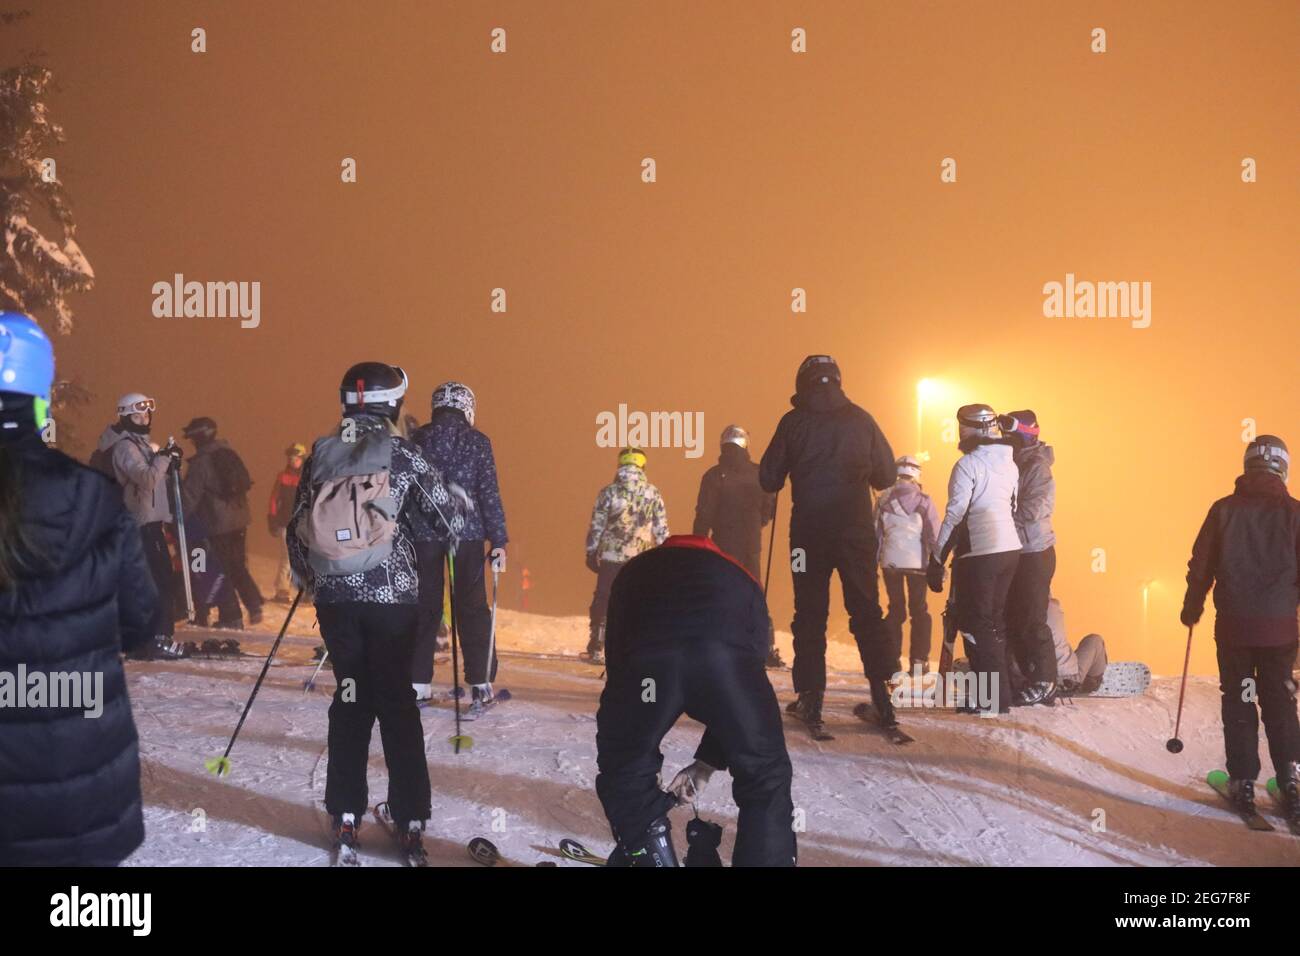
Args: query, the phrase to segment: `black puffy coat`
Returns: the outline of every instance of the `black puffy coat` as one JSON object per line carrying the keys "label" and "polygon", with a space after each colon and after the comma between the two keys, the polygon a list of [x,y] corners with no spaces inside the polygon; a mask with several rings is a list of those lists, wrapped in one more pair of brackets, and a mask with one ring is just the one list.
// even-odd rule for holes
{"label": "black puffy coat", "polygon": [[99,717],[87,717],[84,709],[0,706],[0,865],[85,865],[118,863],[140,845],[144,835],[138,745],[120,653],[149,638],[157,593],[143,555],[138,526],[123,505],[120,489],[107,477],[46,446],[32,430],[17,437],[4,434],[1,466],[19,468],[21,523],[30,548],[15,586],[0,592],[0,680],[13,688],[21,665],[29,676],[34,672],[103,675]]}
{"label": "black puffy coat", "polygon": [[747,450],[733,443],[726,443],[722,448],[718,463],[706,471],[702,478],[697,501],[693,532],[696,536],[710,536],[721,549],[739,560],[755,576],[759,575],[762,529],[774,517],[774,496],[764,491],[758,483],[758,466],[750,460]]}
{"label": "black puffy coat", "polygon": [[792,488],[791,541],[854,532],[875,538],[869,486],[881,491],[895,483],[896,470],[892,448],[872,416],[847,398],[837,385],[816,385],[791,397],[793,409],[784,415],[759,464],[759,480],[764,491],[779,492],[788,474]]}

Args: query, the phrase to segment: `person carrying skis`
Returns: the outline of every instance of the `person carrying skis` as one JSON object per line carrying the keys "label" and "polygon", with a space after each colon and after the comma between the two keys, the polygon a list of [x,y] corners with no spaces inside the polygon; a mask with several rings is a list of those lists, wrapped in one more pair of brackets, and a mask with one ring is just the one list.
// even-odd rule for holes
{"label": "person carrying skis", "polygon": [[[733,862],[737,866],[793,866],[796,862],[796,838],[792,828],[791,764],[786,748],[778,702],[764,669],[769,619],[761,585],[741,564],[706,537],[678,535],[628,561],[612,583],[607,630],[607,679],[597,714],[597,792],[616,842],[610,865],[678,866],[667,813],[679,801],[692,801],[716,769],[729,769],[739,812]],[[667,793],[659,788],[662,739],[684,713],[706,726],[693,763],[677,775]]]}
{"label": "person carrying skis", "polygon": [[1039,439],[1040,428],[1033,410],[1021,410],[999,417],[1000,428],[1013,450],[1013,457],[1019,473],[1013,521],[1022,547],[1007,598],[1006,611],[1008,649],[1026,683],[1014,692],[1012,703],[1018,706],[1038,704],[1051,705],[1055,699],[1058,681],[1056,653],[1047,619],[1052,580],[1056,564],[1052,518],[1055,502],[1055,485],[1051,470],[1054,462],[1054,450]]}
{"label": "person carrying skis", "polygon": [[840,368],[829,355],[811,355],[798,368],[791,410],[783,416],[759,464],[759,483],[766,492],[777,494],[789,476],[792,489],[790,541],[795,610],[792,625],[794,644],[793,683],[797,698],[786,710],[813,727],[820,726],[826,678],[826,633],[832,572],[839,574],[849,621],[871,690],[873,704],[883,726],[892,727],[897,723],[886,685],[898,662],[890,659],[892,644],[881,610],[876,569],[877,545],[868,488],[884,490],[894,483],[896,470],[891,446],[872,416],[847,398],[842,388]]}
{"label": "person carrying skis", "polygon": [[302,465],[307,453],[306,447],[300,443],[293,443],[285,449],[286,465],[275,477],[268,504],[267,521],[269,534],[281,542],[279,558],[277,565],[272,601],[287,604],[291,602],[290,579],[287,550],[285,546],[286,532],[301,474]]}
{"label": "person carrying skis", "polygon": [[168,474],[181,466],[182,450],[172,441],[156,452],[148,437],[157,405],[153,398],[138,392],[122,395],[117,404],[117,421],[104,430],[89,464],[112,477],[121,488],[125,505],[139,526],[143,550],[158,597],[155,607],[152,641],[136,650],[134,656],[149,659],[177,659],[184,656],[183,648],[174,639],[175,608],[176,604],[172,558],[164,526],[174,520]]}
{"label": "person carrying skis", "polygon": [[881,494],[876,504],[876,533],[879,544],[878,559],[888,599],[888,611],[885,619],[891,630],[892,652],[896,671],[900,669],[904,623],[910,615],[911,620],[908,674],[919,668],[921,673],[928,673],[932,623],[927,604],[928,591],[925,576],[931,555],[935,554],[939,522],[937,510],[932,498],[922,490],[920,464],[915,457],[905,455],[895,461],[897,481]]}
{"label": "person carrying skis", "polygon": [[[430,423],[417,430],[411,439],[445,478],[463,488],[474,503],[452,561],[452,601],[463,660],[464,679],[472,686],[471,709],[481,709],[492,701],[497,662],[492,642],[492,621],[486,595],[484,561],[502,559],[508,538],[491,439],[475,427],[476,400],[472,389],[458,382],[442,382],[431,395],[432,415]],[[415,543],[420,575],[420,620],[412,666],[412,679],[418,699],[431,697],[435,650],[442,617],[445,563],[448,558],[448,542],[435,538]]]}
{"label": "person carrying skis", "polygon": [[1254,810],[1254,782],[1259,774],[1258,723],[1262,715],[1268,746],[1288,822],[1300,823],[1300,786],[1297,781],[1300,740],[1293,673],[1300,636],[1296,615],[1300,602],[1300,503],[1288,493],[1289,451],[1280,437],[1260,434],[1246,447],[1243,473],[1236,480],[1234,493],[1213,503],[1194,542],[1180,621],[1191,629],[1202,617],[1206,595],[1213,586],[1216,612],[1214,634],[1219,668],[1223,726],[1230,799],[1240,812]]}
{"label": "person carrying skis", "polygon": [[[709,536],[725,552],[734,557],[758,580],[762,577],[760,565],[763,527],[773,520],[775,513],[775,496],[763,491],[758,482],[758,468],[749,455],[749,434],[740,425],[730,425],[722,432],[719,462],[707,470],[701,480],[697,501],[693,531],[696,536]],[[784,667],[772,632],[766,666],[776,668]]]}
{"label": "person carrying skis", "polygon": [[251,518],[247,495],[253,483],[241,458],[225,439],[217,438],[217,423],[209,417],[197,417],[182,428],[182,435],[194,444],[196,451],[188,464],[182,488],[183,505],[186,512],[200,517],[208,531],[208,542],[228,577],[230,584],[248,612],[247,623],[254,626],[262,622],[264,599],[247,566],[246,534]]}
{"label": "person carrying skis", "polygon": [[583,656],[592,663],[603,663],[605,619],[612,583],[624,564],[642,552],[663,543],[669,535],[665,504],[659,491],[645,476],[646,455],[640,448],[628,447],[620,451],[615,480],[599,492],[594,505],[586,541],[586,566],[598,576],[589,612],[589,641]]}
{"label": "person carrying skis", "polygon": [[942,593],[947,558],[954,555],[951,586],[955,624],[962,637],[981,699],[975,702],[968,701],[963,710],[987,715],[1010,712],[1010,677],[1007,665],[1005,609],[1007,596],[1019,560],[1020,544],[1013,513],[1019,475],[1010,445],[1003,440],[995,412],[986,404],[970,404],[957,409],[960,457],[951,470],[945,515],[927,573],[930,589]]}
{"label": "person carrying skis", "polygon": [[463,490],[450,486],[413,443],[398,434],[396,425],[408,383],[404,370],[381,362],[362,362],[348,369],[339,388],[343,419],[336,433],[318,439],[304,464],[286,541],[294,580],[313,595],[320,631],[333,665],[337,688],[329,710],[328,761],[325,802],[333,821],[340,863],[355,861],[357,827],[369,804],[366,775],[372,727],[378,720],[389,777],[388,808],[408,862],[424,865],[423,833],[432,808],[421,718],[409,676],[418,625],[419,574],[413,541],[433,537],[458,539],[463,533],[470,504]]}
{"label": "person carrying skis", "polygon": [[54,353],[48,337],[28,315],[0,311],[0,670],[9,685],[40,678],[52,691],[70,675],[102,680],[102,693],[74,708],[61,695],[45,704],[3,708],[0,714],[0,808],[0,866],[116,866],[142,844],[144,835],[138,740],[120,654],[151,642],[155,635],[158,595],[143,551],[139,523],[123,505],[121,491],[101,472],[83,465],[43,442],[54,375]]}

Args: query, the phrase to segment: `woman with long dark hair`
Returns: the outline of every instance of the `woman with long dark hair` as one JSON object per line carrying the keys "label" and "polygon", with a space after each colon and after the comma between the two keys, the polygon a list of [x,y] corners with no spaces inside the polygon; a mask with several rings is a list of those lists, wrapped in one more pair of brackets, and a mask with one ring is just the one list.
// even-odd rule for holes
{"label": "woman with long dark hair", "polygon": [[0,865],[116,865],[144,840],[137,736],[129,704],[120,653],[151,638],[157,593],[142,552],[139,529],[123,504],[120,490],[104,475],[47,446],[45,439],[54,366],[51,344],[36,322],[21,313],[0,312],[0,785]]}

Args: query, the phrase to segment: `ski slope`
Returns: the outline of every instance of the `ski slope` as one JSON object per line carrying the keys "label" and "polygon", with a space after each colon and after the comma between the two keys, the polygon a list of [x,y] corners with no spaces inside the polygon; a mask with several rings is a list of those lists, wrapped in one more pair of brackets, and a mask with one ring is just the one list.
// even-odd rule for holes
{"label": "ski slope", "polygon": [[[1080,700],[1050,709],[1036,706],[993,721],[941,711],[904,711],[901,721],[917,742],[897,748],[851,715],[852,705],[866,697],[852,646],[833,644],[826,716],[835,741],[815,744],[799,726],[787,721],[786,732],[794,768],[794,802],[805,823],[799,838],[800,866],[885,865],[1300,865],[1300,843],[1272,816],[1279,833],[1251,834],[1202,782],[1207,771],[1223,764],[1217,686],[1210,678],[1191,679],[1182,734],[1187,749],[1177,757],[1164,750],[1178,696],[1178,678],[1156,678],[1147,696],[1124,700]],[[327,710],[334,677],[324,669],[314,693],[303,693],[316,640],[310,606],[297,616],[232,754],[233,774],[218,780],[204,770],[204,759],[221,753],[262,664],[253,658],[128,664],[130,691],[140,736],[147,836],[127,865],[327,865],[328,839],[324,810]],[[464,847],[473,836],[486,835],[514,862],[563,861],[554,849],[563,836],[575,837],[603,854],[612,844],[595,792],[595,709],[602,685],[599,669],[576,659],[586,639],[586,618],[554,618],[504,611],[499,616],[500,680],[515,697],[468,727],[474,749],[455,755],[447,739],[454,731],[450,704],[422,712],[434,807],[427,840],[433,865],[473,866]],[[724,824],[723,860],[729,859],[736,815],[727,774],[718,773],[700,799],[700,814]],[[689,762],[702,728],[684,718],[665,740],[665,778]],[[367,818],[361,834],[366,865],[399,865],[381,830]],[[370,758],[371,804],[385,797],[385,768],[376,730]],[[268,651],[274,634],[244,632],[246,650]],[[770,672],[782,703],[791,699],[789,672]],[[672,814],[681,854],[688,809]],[[451,664],[439,664],[436,679],[446,689]],[[790,635],[780,634],[784,657],[790,658]],[[1274,814],[1261,786],[1261,808]]]}

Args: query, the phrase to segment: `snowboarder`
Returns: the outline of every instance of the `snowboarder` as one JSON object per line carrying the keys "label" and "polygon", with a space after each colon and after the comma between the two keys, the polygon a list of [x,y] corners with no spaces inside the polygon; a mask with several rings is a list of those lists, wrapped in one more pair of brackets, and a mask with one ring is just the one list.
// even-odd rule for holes
{"label": "snowboarder", "polygon": [[228,577],[231,586],[248,612],[247,623],[254,627],[262,622],[264,599],[247,566],[246,534],[251,518],[247,495],[253,485],[243,461],[226,440],[217,437],[217,423],[209,417],[197,417],[182,428],[182,435],[194,444],[196,450],[187,467],[182,489],[183,506],[186,513],[199,516],[207,530],[209,544]]}
{"label": "snowboarder", "polygon": [[125,505],[139,525],[143,550],[158,597],[153,624],[153,642],[138,648],[134,656],[167,660],[181,658],[185,652],[174,639],[175,606],[173,566],[164,526],[174,519],[168,479],[170,471],[179,467],[183,452],[173,441],[157,452],[148,438],[157,404],[153,398],[137,391],[121,396],[116,409],[118,420],[102,433],[90,465],[113,477],[121,487]]}
{"label": "snowboarder", "polygon": [[1058,599],[1052,597],[1049,601],[1047,621],[1054,643],[1060,692],[1061,696],[1087,695],[1100,688],[1109,662],[1104,641],[1100,634],[1090,633],[1082,638],[1077,648],[1070,647],[1062,608]]}
{"label": "snowboarder", "polygon": [[54,356],[49,339],[33,320],[17,312],[2,312],[0,320],[0,668],[12,683],[20,668],[55,689],[68,675],[103,678],[95,714],[87,706],[68,706],[62,695],[42,706],[7,707],[2,725],[0,866],[114,866],[131,854],[144,840],[138,743],[120,653],[151,642],[155,635],[158,595],[143,551],[138,523],[123,506],[121,494],[101,472],[85,467],[43,441],[54,374]]}
{"label": "snowboarder", "polygon": [[[697,501],[693,532],[697,536],[709,536],[725,552],[734,557],[757,579],[761,579],[762,528],[774,519],[775,511],[775,496],[763,491],[758,482],[758,468],[749,455],[749,434],[740,425],[729,425],[722,433],[718,463],[707,470],[701,480]],[[767,666],[779,668],[784,666],[776,647],[773,633],[770,637]]]}
{"label": "snowboarder", "polygon": [[286,540],[294,581],[313,595],[320,629],[338,685],[329,710],[328,761],[325,802],[333,822],[340,863],[355,860],[357,826],[368,805],[366,774],[372,727],[378,719],[389,778],[388,806],[407,859],[417,863],[423,855],[423,832],[430,815],[430,787],[420,715],[410,681],[410,667],[417,630],[419,582],[413,539],[461,535],[469,499],[449,486],[413,443],[397,434],[396,426],[408,380],[403,370],[380,362],[364,362],[349,368],[339,388],[343,418],[336,433],[317,440],[304,466]]}
{"label": "snowboarder", "polygon": [[1011,447],[1002,437],[995,412],[986,404],[970,404],[957,409],[960,457],[951,470],[945,515],[927,572],[929,587],[937,593],[943,590],[946,560],[954,554],[951,584],[955,625],[962,637],[972,670],[976,675],[979,700],[967,702],[963,710],[984,714],[1007,713],[1010,707],[1010,677],[1007,665],[1005,609],[1007,595],[1019,560],[1020,540],[1012,511],[1019,478]]}
{"label": "snowboarder", "polygon": [[1013,657],[1026,683],[1014,693],[1012,702],[1017,705],[1050,704],[1054,701],[1058,681],[1056,653],[1047,619],[1051,586],[1056,564],[1052,518],[1055,502],[1055,485],[1051,469],[1054,462],[1054,450],[1039,439],[1040,429],[1035,412],[1023,409],[1000,417],[999,425],[1011,447],[1019,475],[1014,512],[1014,521],[1021,545],[1020,555],[1007,597],[1006,612],[1008,652]]}
{"label": "snowboarder", "polygon": [[[730,769],[739,812],[733,862],[736,866],[794,866],[797,842],[792,828],[791,765],[786,748],[778,702],[764,669],[769,621],[761,586],[738,561],[705,537],[678,535],[627,562],[613,582],[607,626],[607,679],[597,715],[597,792],[617,845],[609,863],[636,866],[677,866],[667,813],[680,799],[691,801],[716,769]],[[661,741],[683,713],[706,725],[693,763],[677,775],[667,793],[657,785],[662,764]]]}
{"label": "snowboarder", "polygon": [[269,534],[280,542],[280,550],[275,579],[272,601],[287,604],[291,602],[290,579],[287,551],[285,544],[286,532],[301,474],[302,465],[307,453],[306,447],[300,443],[293,443],[285,449],[286,464],[274,479],[268,505],[267,521]]}
{"label": "snowboarder", "polygon": [[[472,389],[458,382],[444,382],[432,392],[432,420],[411,436],[428,461],[448,480],[464,488],[474,505],[453,558],[453,590],[452,601],[463,660],[464,679],[472,686],[472,706],[484,706],[493,700],[492,681],[496,679],[497,659],[490,645],[491,614],[487,603],[484,560],[503,560],[508,538],[491,439],[475,427],[476,400]],[[447,541],[436,538],[415,543],[420,575],[420,621],[412,668],[412,679],[419,699],[431,697],[435,650],[442,617]]]}
{"label": "snowboarder", "polygon": [[586,565],[598,577],[589,611],[589,640],[584,656],[593,663],[603,663],[605,618],[612,583],[624,564],[639,554],[662,543],[669,535],[665,506],[661,494],[645,475],[646,455],[640,448],[628,447],[620,451],[615,479],[598,493],[593,510],[586,542]]}
{"label": "snowboarder", "polygon": [[925,576],[931,555],[935,554],[939,522],[936,505],[920,484],[921,466],[916,457],[904,455],[896,460],[897,481],[881,495],[876,504],[876,533],[879,544],[879,560],[888,600],[888,611],[885,619],[891,630],[895,670],[900,669],[904,623],[910,615],[911,622],[908,672],[928,673],[932,624],[927,604],[928,591]]}
{"label": "snowboarder", "polygon": [[795,610],[792,625],[794,643],[793,684],[798,698],[786,709],[815,728],[820,725],[826,678],[826,633],[832,572],[839,574],[849,621],[882,725],[891,726],[897,723],[886,685],[898,663],[891,659],[892,642],[881,611],[876,570],[877,545],[868,488],[884,490],[894,483],[896,470],[891,446],[871,415],[848,399],[842,389],[840,368],[829,355],[811,355],[798,368],[791,410],[783,416],[759,464],[759,482],[766,492],[779,493],[789,475],[792,488],[790,541]]}
{"label": "snowboarder", "polygon": [[1300,821],[1300,795],[1296,763],[1300,758],[1300,734],[1292,673],[1298,646],[1297,608],[1300,602],[1300,503],[1288,493],[1289,451],[1280,437],[1261,434],[1246,447],[1243,474],[1236,478],[1234,493],[1213,503],[1193,545],[1181,618],[1184,627],[1194,627],[1202,616],[1206,595],[1213,585],[1216,614],[1214,631],[1219,669],[1229,796],[1239,813],[1254,811],[1254,782],[1259,774],[1258,723],[1262,713],[1268,747],[1289,821]]}

